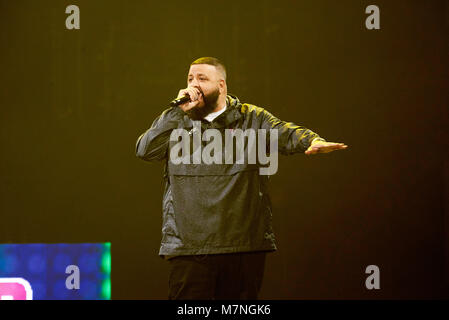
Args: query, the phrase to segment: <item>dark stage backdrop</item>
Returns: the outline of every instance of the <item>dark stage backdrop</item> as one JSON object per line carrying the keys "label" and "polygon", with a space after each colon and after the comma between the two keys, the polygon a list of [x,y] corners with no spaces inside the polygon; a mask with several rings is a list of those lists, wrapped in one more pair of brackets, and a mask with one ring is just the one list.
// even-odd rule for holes
{"label": "dark stage backdrop", "polygon": [[[261,299],[368,299],[439,298],[448,297],[449,277],[449,202],[448,114],[449,70],[449,1],[316,1],[24,1],[0,0],[0,150],[0,243],[112,242],[112,299],[163,299],[167,298],[168,264],[158,256],[161,232],[162,163],[145,162],[135,157],[135,141],[185,85],[189,64],[200,56],[214,56],[224,61],[228,70],[228,90],[243,101],[265,108],[281,119],[308,127],[329,141],[347,143],[349,149],[328,154],[281,156],[278,173],[271,179],[274,227],[279,249],[268,257]],[[380,290],[366,290],[365,267],[376,264],[380,270]],[[367,30],[365,9],[370,3],[380,7],[380,30]],[[65,25],[67,5],[76,4],[80,10],[80,30],[68,30]]]}

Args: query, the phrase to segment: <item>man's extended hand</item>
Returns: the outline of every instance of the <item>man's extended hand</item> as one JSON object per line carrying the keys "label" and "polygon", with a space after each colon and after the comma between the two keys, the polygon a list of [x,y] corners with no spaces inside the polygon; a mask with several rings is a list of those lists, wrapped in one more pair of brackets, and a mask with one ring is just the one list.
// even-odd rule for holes
{"label": "man's extended hand", "polygon": [[311,145],[305,152],[306,155],[310,155],[320,153],[328,153],[337,150],[345,149],[348,147],[344,143],[340,143],[326,142],[318,140],[315,140]]}

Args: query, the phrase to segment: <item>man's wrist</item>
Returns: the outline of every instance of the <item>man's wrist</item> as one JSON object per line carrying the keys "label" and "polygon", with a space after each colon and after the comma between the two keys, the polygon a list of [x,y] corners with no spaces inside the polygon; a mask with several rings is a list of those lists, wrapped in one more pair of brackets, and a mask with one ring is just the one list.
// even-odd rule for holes
{"label": "man's wrist", "polygon": [[175,115],[176,114],[177,116],[181,116],[182,117],[188,113],[185,113],[179,106],[176,106],[172,107],[172,109]]}
{"label": "man's wrist", "polygon": [[314,138],[311,143],[311,145],[312,145],[317,142],[326,142],[326,140],[322,138]]}

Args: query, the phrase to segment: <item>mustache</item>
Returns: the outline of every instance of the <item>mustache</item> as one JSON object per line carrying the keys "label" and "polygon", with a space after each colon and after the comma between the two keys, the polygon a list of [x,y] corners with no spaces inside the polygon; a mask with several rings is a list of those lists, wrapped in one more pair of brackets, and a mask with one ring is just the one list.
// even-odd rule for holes
{"label": "mustache", "polygon": [[201,87],[198,87],[198,89],[203,97],[204,100],[205,95]]}

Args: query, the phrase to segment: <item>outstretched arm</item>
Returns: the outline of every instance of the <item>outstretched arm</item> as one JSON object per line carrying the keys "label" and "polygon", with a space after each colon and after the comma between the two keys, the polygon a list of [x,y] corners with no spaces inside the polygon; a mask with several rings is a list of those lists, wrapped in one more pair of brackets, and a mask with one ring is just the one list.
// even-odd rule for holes
{"label": "outstretched arm", "polygon": [[282,121],[269,112],[264,109],[260,108],[261,112],[262,120],[261,128],[269,130],[274,129],[278,130],[278,149],[281,154],[288,155],[301,152],[305,152],[313,143],[317,143],[319,141],[325,142],[325,139],[322,138],[316,133],[306,127],[297,125],[291,122]]}
{"label": "outstretched arm", "polygon": [[278,147],[281,154],[291,154],[299,152],[303,152],[307,155],[310,155],[320,153],[328,153],[337,150],[345,149],[348,147],[343,143],[328,142],[316,133],[309,129],[302,126],[295,125],[294,123],[282,121],[271,114],[271,113],[263,109],[263,117],[262,128],[267,129],[278,129]]}

